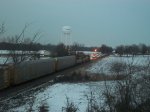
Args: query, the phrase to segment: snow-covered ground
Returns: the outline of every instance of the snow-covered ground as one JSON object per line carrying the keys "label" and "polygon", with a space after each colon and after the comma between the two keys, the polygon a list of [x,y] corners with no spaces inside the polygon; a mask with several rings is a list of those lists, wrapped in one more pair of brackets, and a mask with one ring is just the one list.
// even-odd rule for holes
{"label": "snow-covered ground", "polygon": [[[0,102],[1,108],[0,106],[0,110],[5,110],[9,112],[22,112],[27,111],[32,104],[33,104],[33,110],[36,112],[38,111],[38,107],[42,105],[42,104],[46,104],[51,112],[61,112],[64,106],[66,108],[67,98],[69,98],[69,101],[74,103],[78,108],[79,110],[77,111],[81,112],[85,112],[88,104],[87,96],[90,97],[90,93],[93,92],[94,94],[95,99],[97,99],[98,104],[104,105],[104,98],[103,93],[105,90],[105,86],[103,81],[98,81],[100,82],[77,83],[59,83],[52,85],[49,82],[42,85],[41,86],[28,91],[26,91],[23,93],[18,94],[17,96],[13,96],[13,97],[2,102]],[[110,67],[109,65],[114,62],[117,61],[122,61],[130,64],[131,63],[135,65],[142,65],[142,66],[148,63],[149,61],[149,56],[137,56],[133,58],[131,57],[121,57],[111,56],[101,60],[96,63],[93,63],[93,65],[91,67],[87,68],[87,71],[94,72],[101,72],[110,73],[109,68]],[[115,85],[115,82],[113,81],[107,81],[108,86],[113,90],[113,86]]]}
{"label": "snow-covered ground", "polygon": [[147,55],[143,56],[133,56],[135,57],[129,56],[130,57],[125,56],[121,57],[117,56],[113,56],[113,55],[108,57],[101,59],[103,60],[100,60],[96,63],[94,63],[88,68],[85,70],[91,73],[104,73],[108,75],[113,73],[110,71],[110,66],[111,68],[112,63],[117,62],[122,62],[128,64],[126,65],[131,64],[137,66],[144,66],[148,65],[148,64],[150,61],[150,56]]}
{"label": "snow-covered ground", "polygon": [[[3,107],[7,108],[9,107],[10,109],[6,111],[21,112],[23,112],[30,108],[29,107],[29,106],[33,100],[33,109],[35,112],[37,111],[39,106],[43,104],[47,104],[51,112],[61,112],[64,106],[65,107],[66,107],[67,99],[65,98],[69,98],[69,101],[73,102],[78,108],[79,110],[79,112],[85,112],[87,107],[88,101],[86,95],[90,96],[91,91],[93,92],[95,97],[96,97],[97,101],[101,103],[102,104],[104,103],[104,99],[102,95],[102,94],[104,90],[104,82],[91,82],[87,83],[79,83],[75,84],[71,83],[61,83],[55,84],[51,86],[46,84],[41,86],[41,87],[36,88],[18,95],[8,100],[4,101],[3,102]],[[115,82],[110,82],[107,84],[111,84]]]}

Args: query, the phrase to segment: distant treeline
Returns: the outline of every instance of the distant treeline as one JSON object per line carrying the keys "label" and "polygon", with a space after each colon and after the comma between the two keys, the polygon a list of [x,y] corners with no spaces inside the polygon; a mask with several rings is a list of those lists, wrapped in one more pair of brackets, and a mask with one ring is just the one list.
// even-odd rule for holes
{"label": "distant treeline", "polygon": [[[58,45],[54,45],[50,44],[45,45],[38,43],[32,43],[32,42],[27,44],[25,43],[16,43],[18,44],[14,43],[4,42],[0,42],[0,50],[16,50],[29,51],[33,51],[46,50],[51,52],[53,54],[51,55],[58,56],[63,56],[68,55],[68,49],[64,44],[60,43]],[[75,43],[72,45],[70,50],[73,51],[90,51],[95,50],[93,49],[97,47],[85,47],[84,45]]]}
{"label": "distant treeline", "polygon": [[[52,51],[56,49],[56,48],[60,46],[60,47],[64,47],[64,44],[61,43],[57,45],[48,44],[44,45],[39,43],[33,43],[27,44],[21,43],[17,44],[5,42],[0,42],[0,50],[19,50],[28,51],[26,50],[31,51],[45,50]],[[75,45],[74,43],[71,47],[72,50],[79,51],[90,51],[94,49],[95,48],[97,47],[85,47],[84,45],[75,43]]]}
{"label": "distant treeline", "polygon": [[115,53],[121,55],[119,56],[124,55],[143,55],[150,54],[150,46],[148,46],[144,44],[140,44],[138,45],[135,44],[131,45],[120,45],[115,48],[109,47],[111,46],[103,45],[102,46],[98,48],[98,51],[104,54],[110,54]]}
{"label": "distant treeline", "polygon": [[0,50],[18,50],[29,51],[33,51],[44,50],[42,49],[46,50],[50,50],[50,51],[54,49],[56,46],[54,45],[49,44],[45,45],[43,45],[39,43],[34,43],[26,44],[22,43],[18,44],[3,42],[1,42],[0,45]]}
{"label": "distant treeline", "polygon": [[[116,53],[120,55],[131,55],[129,54],[133,55],[137,55],[142,54],[142,55],[146,54],[150,54],[150,46],[144,45],[146,44],[142,44],[136,45],[137,44],[129,45],[122,45],[118,46],[115,48],[109,47],[111,46],[104,45],[104,44],[99,47],[87,47],[82,44],[74,43],[71,47],[71,51],[95,51],[93,50],[97,49],[97,51],[103,53],[103,54],[107,54]],[[17,44],[5,42],[1,42],[0,45],[0,50],[17,50],[30,51],[47,50],[53,52],[55,52],[61,56],[62,55],[63,55],[67,54],[68,50],[67,52],[66,47],[65,45],[61,43],[57,45],[55,45],[49,44],[45,45],[38,43],[31,43],[33,42],[26,44],[23,43]]]}
{"label": "distant treeline", "polygon": [[135,44],[131,45],[121,45],[116,47],[115,49],[115,53],[118,53],[120,55],[141,55],[139,54],[143,55],[150,54],[150,46],[148,46],[144,44],[140,44],[138,45]]}

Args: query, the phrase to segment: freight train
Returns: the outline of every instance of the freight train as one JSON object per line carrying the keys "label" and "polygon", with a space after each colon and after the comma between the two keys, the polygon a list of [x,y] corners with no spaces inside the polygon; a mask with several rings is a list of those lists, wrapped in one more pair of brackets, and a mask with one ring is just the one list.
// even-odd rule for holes
{"label": "freight train", "polygon": [[46,75],[50,75],[55,72],[68,68],[74,66],[78,64],[84,63],[90,61],[90,57],[88,56],[77,57],[75,56],[65,56],[63,57],[54,58],[46,59],[41,59],[37,60],[25,61],[17,65],[13,66],[9,66],[4,69],[0,69],[0,90],[11,86],[16,85],[32,80]]}

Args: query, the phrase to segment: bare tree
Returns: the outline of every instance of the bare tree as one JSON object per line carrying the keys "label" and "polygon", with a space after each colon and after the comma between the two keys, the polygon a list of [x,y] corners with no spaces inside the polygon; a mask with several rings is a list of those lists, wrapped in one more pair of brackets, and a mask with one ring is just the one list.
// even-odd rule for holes
{"label": "bare tree", "polygon": [[[144,66],[139,65],[138,60],[139,59],[134,59],[137,57],[132,56],[131,58],[130,56],[130,61],[124,62],[125,61],[109,63],[111,64],[110,69],[116,76],[121,75],[125,76],[124,77],[123,79],[119,80],[115,80],[112,82],[106,80],[108,79],[105,79],[104,84],[105,89],[104,90],[103,94],[102,94],[104,98],[104,104],[102,105],[98,105],[99,100],[91,91],[91,95],[89,96],[87,96],[88,104],[87,108],[87,112],[149,112],[150,110],[150,97],[149,99],[150,93],[150,59],[148,58],[144,64],[142,65]],[[99,93],[98,90],[97,88],[97,93]],[[96,93],[96,91],[93,92]]]}
{"label": "bare tree", "polygon": [[62,112],[77,112],[77,110],[79,110],[77,106],[72,102],[70,101],[68,97],[66,97],[67,101],[66,103],[66,107],[62,107]]}
{"label": "bare tree", "polygon": [[91,90],[90,95],[88,95],[86,94],[85,96],[88,102],[86,110],[86,112],[103,112],[103,107],[101,107],[101,105],[96,101],[98,101],[93,92]]}
{"label": "bare tree", "polygon": [[[1,35],[5,33],[5,23],[4,22],[0,24],[0,39],[2,39]],[[2,66],[6,65],[6,64],[8,60],[8,58],[4,61],[5,62],[1,64]]]}
{"label": "bare tree", "polygon": [[[115,81],[116,83],[115,87],[113,92],[110,92],[107,88],[107,86],[105,86],[106,90],[104,93],[104,97],[105,97],[107,102],[105,103],[110,107],[109,111],[112,112],[142,112],[142,111],[146,112],[150,111],[149,100],[150,102],[149,94],[150,96],[150,77],[148,72],[150,68],[149,67],[149,61],[146,66],[140,67],[135,64],[137,62],[133,59],[135,58],[133,55],[131,62],[126,64],[125,71],[127,72],[123,72],[123,75],[125,75],[124,79],[119,81]],[[114,72],[116,72],[116,76],[117,75],[123,71],[121,68],[122,68],[124,64],[121,65],[121,62],[119,65],[118,62],[115,65],[114,63],[111,69]],[[111,99],[113,100],[110,100]]]}
{"label": "bare tree", "polygon": [[[34,33],[33,37],[29,38],[27,38],[25,37],[25,33],[27,29],[29,26],[29,24],[26,24],[22,30],[21,33],[13,37],[7,38],[7,41],[10,43],[12,43],[17,46],[18,49],[20,47],[24,44],[29,44],[27,45],[31,47],[33,44],[34,43],[40,38],[40,34],[42,33],[38,32]],[[30,51],[31,50],[25,51],[24,49],[20,50],[15,49],[17,48],[11,48],[13,49],[9,51],[9,55],[12,60],[14,65],[17,64],[18,64],[28,59],[28,57],[29,59],[31,55],[35,56],[36,55],[35,53]]]}
{"label": "bare tree", "polygon": [[57,54],[57,56],[64,56],[68,55],[68,49],[66,49],[65,45],[62,43],[61,43],[57,45],[55,50]]}
{"label": "bare tree", "polygon": [[40,106],[39,107],[39,112],[49,112],[49,106],[45,103]]}

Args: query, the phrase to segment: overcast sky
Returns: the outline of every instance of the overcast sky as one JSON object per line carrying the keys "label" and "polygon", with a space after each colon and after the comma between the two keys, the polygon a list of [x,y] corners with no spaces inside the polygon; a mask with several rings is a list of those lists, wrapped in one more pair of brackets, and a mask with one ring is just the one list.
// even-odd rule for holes
{"label": "overcast sky", "polygon": [[150,46],[150,0],[0,0],[0,22],[5,22],[7,31],[7,35],[13,35],[19,33],[26,23],[32,23],[28,30],[26,35],[32,35],[35,31],[40,30],[42,33],[42,37],[40,40],[41,43],[48,44],[46,43],[56,44],[60,42],[61,34],[63,26],[71,26],[72,30],[71,34],[72,36],[72,41],[84,44],[88,46],[99,46],[102,44],[106,44],[112,46],[123,44],[135,44],[144,43]]}

